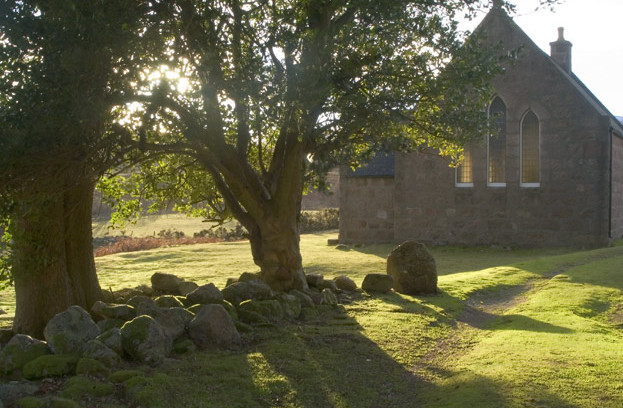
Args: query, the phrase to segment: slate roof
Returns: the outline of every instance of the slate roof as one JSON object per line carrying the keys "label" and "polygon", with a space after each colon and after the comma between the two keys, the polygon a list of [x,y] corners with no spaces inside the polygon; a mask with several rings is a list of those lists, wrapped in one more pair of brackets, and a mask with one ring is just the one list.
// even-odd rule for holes
{"label": "slate roof", "polygon": [[394,152],[385,153],[384,151],[376,155],[368,164],[358,168],[354,171],[349,169],[346,177],[394,177],[395,163],[395,157]]}
{"label": "slate roof", "polygon": [[623,126],[623,116],[615,116],[615,117]]}

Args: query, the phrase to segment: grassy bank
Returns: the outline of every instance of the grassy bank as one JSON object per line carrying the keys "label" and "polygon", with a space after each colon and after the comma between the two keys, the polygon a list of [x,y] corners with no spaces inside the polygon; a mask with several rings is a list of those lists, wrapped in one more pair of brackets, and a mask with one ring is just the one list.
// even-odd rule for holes
{"label": "grassy bank", "polygon": [[[456,407],[623,407],[623,270],[623,246],[590,251],[570,252],[559,250],[515,250],[467,248],[433,248],[438,265],[440,294],[433,296],[412,297],[395,294],[364,297],[347,306],[324,311],[318,319],[303,324],[258,328],[238,351],[209,350],[172,360],[157,369],[143,368],[148,375],[128,395],[137,405],[153,407]],[[155,271],[171,272],[200,283],[213,282],[221,288],[227,277],[258,269],[251,262],[248,243],[238,242],[175,247],[107,256],[96,259],[102,287],[116,289],[148,282]],[[336,233],[304,235],[301,244],[307,273],[321,273],[328,277],[347,274],[359,284],[367,273],[384,271],[388,246],[372,246],[342,250],[326,246],[326,238],[334,238]]]}

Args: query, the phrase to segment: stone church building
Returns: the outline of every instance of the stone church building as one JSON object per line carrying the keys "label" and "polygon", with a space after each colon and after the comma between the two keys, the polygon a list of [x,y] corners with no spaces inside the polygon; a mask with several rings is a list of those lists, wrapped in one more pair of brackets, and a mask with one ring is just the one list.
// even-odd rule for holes
{"label": "stone church building", "polygon": [[434,244],[467,245],[556,246],[592,247],[608,245],[612,240],[623,236],[623,125],[600,102],[572,72],[571,43],[564,39],[563,29],[559,29],[557,40],[551,43],[551,55],[544,53],[500,7],[493,7],[477,29],[484,30],[490,40],[500,41],[507,50],[520,50],[518,60],[494,81],[495,95],[490,99],[489,113],[499,118],[499,133],[496,137],[484,136],[482,141],[466,147],[464,162],[456,169],[449,166],[448,160],[434,155],[417,153],[380,155],[367,166],[354,171],[342,169],[340,177],[340,222],[339,241],[343,243],[399,242],[413,240]]}

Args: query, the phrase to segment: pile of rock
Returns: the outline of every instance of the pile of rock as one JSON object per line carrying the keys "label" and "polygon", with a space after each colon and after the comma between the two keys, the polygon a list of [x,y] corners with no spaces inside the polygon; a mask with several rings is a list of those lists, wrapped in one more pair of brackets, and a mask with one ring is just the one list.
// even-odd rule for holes
{"label": "pile of rock", "polygon": [[[205,347],[234,347],[241,342],[240,332],[248,332],[254,325],[313,318],[318,316],[317,306],[351,302],[353,296],[360,292],[355,282],[344,275],[329,281],[321,275],[307,275],[308,289],[277,294],[255,274],[245,273],[237,279],[231,279],[222,291],[211,283],[200,286],[173,275],[157,273],[152,276],[152,286],[114,292],[110,297],[118,300],[133,294],[125,303],[95,302],[90,313],[78,306],[72,306],[49,321],[44,331],[45,342],[22,334],[15,334],[0,351],[0,374],[9,374],[20,371],[25,378],[33,379],[74,373],[82,358],[107,367],[117,366],[124,358],[152,365],[159,365],[171,352],[182,353]],[[153,298],[145,293],[157,295]]]}

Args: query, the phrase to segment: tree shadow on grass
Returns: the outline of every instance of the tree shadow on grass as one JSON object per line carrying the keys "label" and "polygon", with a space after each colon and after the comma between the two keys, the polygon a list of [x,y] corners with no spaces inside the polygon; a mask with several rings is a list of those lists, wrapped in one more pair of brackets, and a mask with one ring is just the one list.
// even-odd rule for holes
{"label": "tree shadow on grass", "polygon": [[[427,361],[424,370],[399,361],[387,352],[387,345],[378,344],[367,335],[367,330],[342,307],[322,307],[320,316],[303,322],[257,327],[248,335],[241,349],[232,351],[205,350],[182,357],[179,361],[166,363],[152,372],[147,382],[130,396],[132,406],[209,408],[230,407],[261,408],[276,407],[321,408],[386,408],[491,407],[538,406],[517,404],[509,390],[509,384],[470,372],[458,371],[451,366],[435,361]],[[421,305],[407,305],[404,312],[419,316],[421,312],[442,318],[437,310]],[[549,406],[571,407],[544,390],[538,394]],[[380,321],[391,339],[396,329],[392,321]],[[382,299],[394,299],[388,295]]]}

